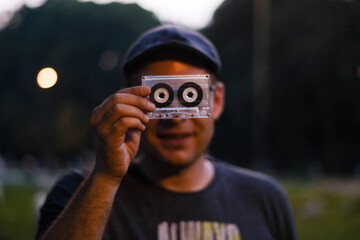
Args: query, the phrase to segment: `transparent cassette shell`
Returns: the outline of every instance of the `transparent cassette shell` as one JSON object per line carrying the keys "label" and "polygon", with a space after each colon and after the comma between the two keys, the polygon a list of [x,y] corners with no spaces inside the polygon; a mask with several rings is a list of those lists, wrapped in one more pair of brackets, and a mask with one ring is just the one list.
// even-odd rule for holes
{"label": "transparent cassette shell", "polygon": [[208,118],[211,113],[210,88],[210,79],[209,74],[200,74],[198,75],[155,75],[157,76],[150,75],[142,77],[142,85],[146,85],[152,89],[149,99],[156,105],[155,111],[147,113],[150,119],[161,119],[184,118]]}

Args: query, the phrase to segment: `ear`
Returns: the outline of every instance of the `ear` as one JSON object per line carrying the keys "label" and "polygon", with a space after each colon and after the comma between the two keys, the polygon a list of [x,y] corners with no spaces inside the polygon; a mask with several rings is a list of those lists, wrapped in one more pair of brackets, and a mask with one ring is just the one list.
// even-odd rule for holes
{"label": "ear", "polygon": [[215,121],[216,120],[220,117],[222,113],[224,108],[225,98],[225,87],[223,83],[221,82],[217,82],[214,94],[213,102],[212,117]]}

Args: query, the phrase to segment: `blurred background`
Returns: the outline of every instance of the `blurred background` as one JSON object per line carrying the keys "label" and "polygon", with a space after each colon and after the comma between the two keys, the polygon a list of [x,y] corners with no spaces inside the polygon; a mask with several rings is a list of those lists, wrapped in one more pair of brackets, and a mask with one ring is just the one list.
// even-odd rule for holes
{"label": "blurred background", "polygon": [[201,31],[215,43],[222,58],[224,67],[221,77],[227,88],[226,108],[222,118],[218,121],[216,134],[210,149],[211,155],[237,165],[268,173],[280,180],[287,189],[295,213],[300,239],[357,239],[360,234],[360,7],[360,0],[272,0],[154,1],[146,0],[113,2],[105,1],[50,0],[18,1],[12,0],[0,5],[0,37],[0,240],[33,239],[36,226],[38,208],[57,177],[72,168],[89,167],[94,159],[89,122],[90,111],[110,94],[124,86],[121,68],[123,54],[134,39],[145,30],[163,23],[176,23]]}

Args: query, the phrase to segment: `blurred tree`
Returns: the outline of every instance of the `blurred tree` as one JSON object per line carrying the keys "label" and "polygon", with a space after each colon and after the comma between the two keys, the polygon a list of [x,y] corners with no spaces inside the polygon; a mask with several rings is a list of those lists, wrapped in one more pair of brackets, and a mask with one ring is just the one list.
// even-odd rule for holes
{"label": "blurred tree", "polygon": [[212,152],[215,156],[226,159],[231,162],[239,165],[248,166],[251,164],[251,143],[250,139],[251,131],[250,127],[251,119],[251,89],[252,49],[253,44],[252,39],[253,30],[252,27],[253,20],[252,16],[252,1],[244,0],[239,0],[233,1],[225,0],[215,13],[213,23],[203,31],[216,45],[223,62],[223,69],[221,78],[226,84],[226,107],[222,117],[217,124],[217,129],[214,141],[212,143]]}
{"label": "blurred tree", "polygon": [[[270,86],[270,116],[268,134],[262,137],[270,150],[264,164],[270,164],[276,168],[285,170],[294,169],[306,170],[314,162],[319,162],[328,171],[339,172],[350,171],[360,159],[360,93],[360,84],[359,77],[356,73],[360,65],[360,1],[302,0],[287,1],[283,0],[273,0],[271,4],[270,72],[268,77]],[[203,30],[217,45],[224,61],[224,72],[223,79],[226,83],[228,92],[227,101],[232,103],[227,105],[224,119],[219,122],[217,135],[213,146],[222,145],[213,152],[218,156],[231,159],[241,165],[251,165],[251,89],[253,74],[252,70],[253,34],[253,3],[249,0],[226,0],[215,14],[213,24]]]}
{"label": "blurred tree", "polygon": [[360,97],[358,93],[360,89],[360,82],[355,72],[360,63],[360,1],[332,1],[326,0],[316,1],[306,0],[291,4],[287,1],[274,1],[273,7],[272,68],[271,78],[272,92],[272,126],[271,145],[278,167],[304,164],[308,165],[314,162],[321,162],[326,171],[349,171],[360,159]]}
{"label": "blurred tree", "polygon": [[[159,24],[152,13],[145,11],[136,5],[80,3],[75,0],[48,0],[42,7],[31,9],[24,7],[17,12],[8,26],[0,32],[0,137],[0,150],[40,155],[48,152],[65,157],[78,153],[80,149],[91,144],[87,122],[92,108],[101,102],[107,95],[123,86],[120,64],[124,51],[135,38],[145,30]],[[269,118],[263,140],[269,150],[262,163],[264,168],[307,170],[308,166],[324,166],[327,171],[349,172],[360,159],[360,57],[360,2],[356,0],[351,1],[331,0],[297,0],[291,1],[273,0],[270,6],[270,67],[267,78],[270,87],[269,108]],[[202,31],[217,44],[224,65],[223,78],[227,88],[227,103],[224,115],[217,125],[217,131],[211,150],[214,155],[242,166],[252,166],[252,94],[254,39],[254,6],[252,0],[226,0],[216,12],[212,24]],[[58,82],[54,87],[45,90],[38,87],[35,79],[39,70],[49,66],[55,68],[60,76]]]}
{"label": "blurred tree", "polygon": [[[120,62],[125,50],[138,35],[149,28],[160,24],[151,12],[146,11],[135,4],[124,4],[114,3],[103,5],[99,5],[92,3],[81,3],[75,0],[48,0],[44,5],[36,9],[22,8],[16,13],[7,27],[0,32],[0,87],[1,91],[0,100],[1,104],[0,131],[0,149],[4,149],[21,154],[25,152],[40,155],[44,152],[51,152],[57,155],[65,157],[78,152],[81,148],[89,145],[89,137],[88,120],[91,110],[109,94],[117,90],[123,86]],[[36,84],[36,77],[39,70],[51,66],[58,72],[59,79],[56,85],[49,89],[41,89]]]}

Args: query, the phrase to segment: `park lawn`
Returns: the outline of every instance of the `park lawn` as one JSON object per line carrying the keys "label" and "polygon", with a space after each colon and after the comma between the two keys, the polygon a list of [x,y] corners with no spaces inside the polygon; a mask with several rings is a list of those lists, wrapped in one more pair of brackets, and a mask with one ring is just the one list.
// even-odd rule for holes
{"label": "park lawn", "polygon": [[[281,180],[281,181],[288,193],[291,203],[293,207],[299,236],[299,240],[337,240],[342,239],[351,240],[355,240],[359,239],[360,233],[360,181],[339,179],[330,179],[315,181],[293,180]],[[34,239],[37,217],[34,202],[34,198],[37,192],[36,188],[30,185],[22,186],[4,186],[4,199],[0,206],[0,240],[27,240]]]}
{"label": "park lawn", "polygon": [[338,239],[355,240],[360,239],[360,180],[326,179],[312,182],[295,180],[282,181],[289,195],[289,198],[293,207],[299,236],[299,240],[308,240],[312,239],[323,240],[340,240]]}
{"label": "park lawn", "polygon": [[33,198],[36,194],[36,190],[33,186],[29,185],[25,185],[23,186],[4,186],[4,195],[3,200],[0,204],[0,240],[25,240],[34,239],[34,237],[36,226],[36,214],[34,209]]}

